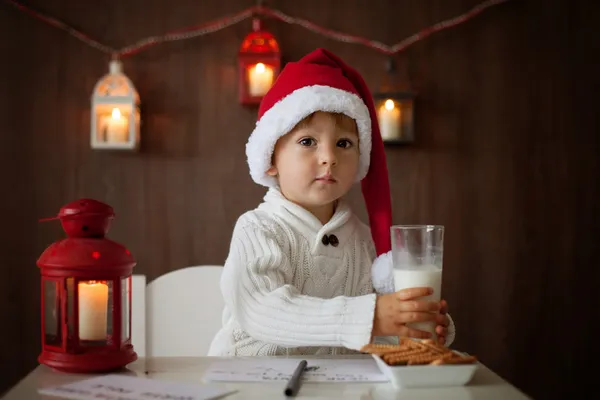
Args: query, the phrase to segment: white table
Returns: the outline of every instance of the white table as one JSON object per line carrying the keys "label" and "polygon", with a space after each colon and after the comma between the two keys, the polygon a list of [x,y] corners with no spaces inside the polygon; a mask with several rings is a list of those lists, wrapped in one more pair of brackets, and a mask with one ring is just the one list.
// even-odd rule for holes
{"label": "white table", "polygon": [[[462,387],[394,390],[389,383],[368,384],[364,383],[304,383],[295,399],[342,399],[346,400],[391,399],[417,399],[474,400],[478,399],[495,400],[529,399],[525,395],[482,364],[471,382],[466,386]],[[119,373],[134,376],[146,376],[155,379],[188,383],[201,383],[203,374],[210,364],[217,359],[213,357],[185,357],[181,358],[141,358]],[[38,394],[37,390],[40,388],[64,384],[92,377],[97,375],[85,375],[62,373],[40,365],[6,393],[4,400],[15,400],[56,399]],[[266,383],[221,383],[213,382],[213,384],[228,388],[236,389],[237,393],[227,396],[224,400],[245,399],[285,399],[282,382]]]}

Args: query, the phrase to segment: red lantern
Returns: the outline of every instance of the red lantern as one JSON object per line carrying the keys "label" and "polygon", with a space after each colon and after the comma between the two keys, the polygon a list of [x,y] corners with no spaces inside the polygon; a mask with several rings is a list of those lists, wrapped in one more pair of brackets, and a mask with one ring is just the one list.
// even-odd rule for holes
{"label": "red lantern", "polygon": [[238,56],[239,70],[239,101],[243,104],[247,105],[260,103],[261,99],[271,87],[280,71],[280,52],[278,43],[272,34],[262,29],[261,19],[255,18],[253,21],[253,32],[247,35],[241,45]]}
{"label": "red lantern", "polygon": [[121,368],[138,359],[131,343],[131,275],[136,262],[131,254],[124,246],[105,237],[114,216],[112,207],[92,199],[81,199],[63,206],[57,217],[45,219],[60,219],[62,226],[68,237],[51,244],[36,261],[41,273],[42,351],[38,358],[39,362],[61,371],[72,372],[105,372]]}

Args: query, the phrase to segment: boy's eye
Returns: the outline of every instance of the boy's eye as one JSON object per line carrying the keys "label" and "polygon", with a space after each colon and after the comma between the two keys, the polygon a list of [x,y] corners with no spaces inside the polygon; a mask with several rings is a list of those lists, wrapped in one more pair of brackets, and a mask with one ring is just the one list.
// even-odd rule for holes
{"label": "boy's eye", "polygon": [[304,138],[297,142],[303,146],[312,146],[314,143],[315,142],[314,139],[310,138]]}
{"label": "boy's eye", "polygon": [[352,147],[353,143],[350,140],[346,139],[342,139],[337,142],[337,146],[343,148],[348,148]]}

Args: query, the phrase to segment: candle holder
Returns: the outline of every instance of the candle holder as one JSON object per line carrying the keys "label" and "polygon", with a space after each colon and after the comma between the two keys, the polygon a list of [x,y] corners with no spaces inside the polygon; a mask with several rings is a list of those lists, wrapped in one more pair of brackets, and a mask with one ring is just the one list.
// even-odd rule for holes
{"label": "candle holder", "polygon": [[92,199],[81,199],[63,206],[56,217],[48,218],[41,221],[59,219],[67,237],[52,244],[42,253],[37,262],[41,275],[41,321],[42,351],[38,358],[40,363],[64,372],[106,372],[119,369],[136,360],[137,356],[131,343],[131,275],[136,262],[126,247],[105,237],[114,216],[112,207]]}
{"label": "candle holder", "polygon": [[238,68],[239,72],[238,79],[238,94],[240,103],[246,105],[259,104],[263,97],[271,87],[280,71],[280,52],[278,43],[271,33],[263,29],[261,19],[253,18],[253,31],[246,36],[241,45],[238,55]]}
{"label": "candle holder", "polygon": [[122,63],[114,58],[109,65],[109,73],[100,79],[96,85],[92,97],[91,128],[91,148],[96,149],[106,149],[135,150],[139,148],[140,134],[140,99],[137,91],[128,77],[122,71]]}

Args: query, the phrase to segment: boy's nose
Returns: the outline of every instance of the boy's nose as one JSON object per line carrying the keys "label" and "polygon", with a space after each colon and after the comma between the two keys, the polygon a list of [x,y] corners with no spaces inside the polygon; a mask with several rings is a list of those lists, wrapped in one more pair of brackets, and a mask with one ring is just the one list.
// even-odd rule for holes
{"label": "boy's nose", "polygon": [[332,166],[337,164],[337,158],[334,150],[330,149],[322,149],[320,152],[320,163],[323,165],[332,165]]}

